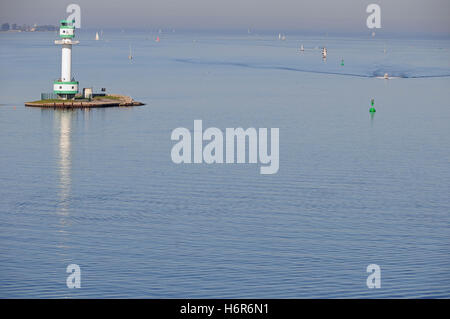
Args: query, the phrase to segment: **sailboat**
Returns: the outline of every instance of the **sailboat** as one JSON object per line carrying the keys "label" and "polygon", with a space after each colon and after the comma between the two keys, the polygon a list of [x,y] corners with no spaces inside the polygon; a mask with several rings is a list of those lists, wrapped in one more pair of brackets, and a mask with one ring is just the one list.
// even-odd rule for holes
{"label": "sailboat", "polygon": [[322,52],[322,56],[325,60],[327,56],[327,51],[326,47],[323,47]]}
{"label": "sailboat", "polygon": [[304,51],[304,47],[303,44],[301,44],[300,49],[301,53],[302,52]]}
{"label": "sailboat", "polygon": [[99,39],[99,35],[97,31],[96,33],[95,40],[98,41]]}
{"label": "sailboat", "polygon": [[160,40],[159,36],[157,36],[155,41],[158,42],[160,42]]}
{"label": "sailboat", "polygon": [[385,74],[382,76],[376,76],[377,79],[380,79],[389,80],[401,78],[402,77],[396,76],[391,76],[387,73],[383,73]]}
{"label": "sailboat", "polygon": [[131,51],[131,45],[130,43],[129,50],[129,54],[128,59],[130,60],[134,59],[133,58]]}

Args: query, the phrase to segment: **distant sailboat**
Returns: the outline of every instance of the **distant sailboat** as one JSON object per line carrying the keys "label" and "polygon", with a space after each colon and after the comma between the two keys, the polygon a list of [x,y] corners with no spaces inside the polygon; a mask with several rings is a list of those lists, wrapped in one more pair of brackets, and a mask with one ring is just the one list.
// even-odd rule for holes
{"label": "distant sailboat", "polygon": [[155,41],[158,42],[160,42],[160,40],[159,36],[157,36]]}
{"label": "distant sailboat", "polygon": [[130,43],[129,50],[129,54],[128,59],[130,60],[134,59],[133,58],[131,50],[131,45]]}
{"label": "distant sailboat", "polygon": [[304,47],[303,44],[301,44],[300,49],[301,53],[302,52],[304,51]]}
{"label": "distant sailboat", "polygon": [[387,73],[383,73],[385,74],[382,76],[376,76],[377,79],[381,79],[388,80],[402,78],[398,76],[391,76]]}
{"label": "distant sailboat", "polygon": [[96,33],[95,40],[98,41],[99,39],[99,35],[97,31]]}
{"label": "distant sailboat", "polygon": [[327,56],[327,51],[326,47],[323,47],[322,52],[322,56],[325,60]]}

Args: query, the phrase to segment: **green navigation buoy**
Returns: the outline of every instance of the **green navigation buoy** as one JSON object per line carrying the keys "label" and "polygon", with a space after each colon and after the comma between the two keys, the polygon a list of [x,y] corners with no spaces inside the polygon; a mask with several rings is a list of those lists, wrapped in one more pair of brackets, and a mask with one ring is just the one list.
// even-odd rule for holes
{"label": "green navigation buoy", "polygon": [[341,62],[341,66],[344,66],[344,59],[342,58]]}
{"label": "green navigation buoy", "polygon": [[376,109],[374,107],[374,100],[372,97],[371,102],[371,108],[369,110],[370,113],[372,113],[376,112]]}

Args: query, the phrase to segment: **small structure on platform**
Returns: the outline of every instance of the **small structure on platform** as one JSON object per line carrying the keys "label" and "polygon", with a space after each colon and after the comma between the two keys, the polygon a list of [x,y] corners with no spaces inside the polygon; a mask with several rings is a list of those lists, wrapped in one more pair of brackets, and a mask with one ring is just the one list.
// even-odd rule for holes
{"label": "small structure on platform", "polygon": [[83,95],[82,93],[83,98],[88,99],[92,98],[93,96],[93,89],[91,88],[83,88]]}
{"label": "small structure on platform", "polygon": [[32,102],[25,102],[26,106],[42,107],[75,108],[107,107],[118,106],[131,106],[144,105],[143,103],[137,102],[128,96],[111,94],[106,94],[106,89],[102,87],[102,93],[94,93],[92,88],[83,88],[82,94],[79,94],[79,82],[72,77],[72,45],[78,44],[79,41],[74,40],[75,34],[75,20],[60,20],[59,38],[61,38],[54,43],[62,46],[61,63],[61,77],[53,82],[53,93],[41,93],[41,100]]}

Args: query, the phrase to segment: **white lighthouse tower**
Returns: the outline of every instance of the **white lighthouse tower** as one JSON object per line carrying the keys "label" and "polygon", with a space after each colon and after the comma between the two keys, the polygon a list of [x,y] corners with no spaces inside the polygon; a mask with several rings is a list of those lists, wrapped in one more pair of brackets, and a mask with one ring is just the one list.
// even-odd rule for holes
{"label": "white lighthouse tower", "polygon": [[71,71],[71,65],[72,45],[80,43],[73,39],[75,35],[75,31],[74,20],[70,21],[64,20],[60,20],[60,30],[59,35],[61,39],[59,40],[55,40],[55,44],[59,44],[62,45],[61,65],[61,76],[58,80],[54,81],[53,88],[54,93],[59,95],[62,99],[72,99],[78,91],[79,82],[72,78]]}

